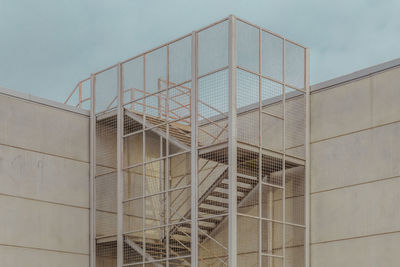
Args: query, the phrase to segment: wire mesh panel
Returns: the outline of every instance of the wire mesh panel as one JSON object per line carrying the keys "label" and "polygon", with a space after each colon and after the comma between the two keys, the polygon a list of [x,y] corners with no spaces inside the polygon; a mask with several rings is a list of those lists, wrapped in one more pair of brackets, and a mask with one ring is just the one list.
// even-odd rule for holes
{"label": "wire mesh panel", "polygon": [[[97,73],[91,78],[95,119],[95,165],[96,261],[98,266],[229,266],[302,266],[305,256],[305,222],[306,98],[305,51],[303,47],[240,19],[230,17]],[[87,102],[87,79],[80,82],[70,98],[80,107]]]}
{"label": "wire mesh panel", "polygon": [[[124,100],[124,104],[128,103],[136,99],[140,99],[144,97],[144,88],[145,84],[144,77],[144,56],[139,57],[134,59],[123,64],[123,70],[124,76],[123,74],[124,94],[123,96]],[[129,104],[124,107],[130,111],[135,112],[139,112],[137,113],[143,112],[143,105],[141,105],[144,101],[139,101],[135,104],[137,105]]]}
{"label": "wire mesh panel", "polygon": [[[199,254],[198,259],[198,266],[228,266],[228,246],[229,248],[228,239],[228,216],[217,216],[205,218],[199,220],[198,235],[199,244],[198,245]],[[205,227],[212,228],[212,231],[209,230]]]}
{"label": "wire mesh panel", "polygon": [[98,115],[96,117],[96,153],[95,157],[96,167],[95,185],[96,203],[95,205],[96,209],[95,213],[96,223],[96,261],[98,265],[103,264],[117,264],[117,208],[118,204],[117,197],[117,117],[115,113],[104,114],[115,108],[117,104],[116,99],[118,84],[117,68],[112,68],[108,70],[100,73],[95,76],[94,81],[96,91],[96,102],[95,109]]}
{"label": "wire mesh panel", "polygon": [[305,142],[304,144],[305,136],[305,122],[306,118],[305,103],[305,94],[301,92],[288,88],[286,88],[286,97],[288,98],[286,102],[285,118],[285,126],[286,130],[285,139],[285,149],[287,154],[301,159],[305,159]]}
{"label": "wire mesh panel", "polygon": [[[287,230],[294,225],[304,231],[304,197],[305,133],[304,48],[242,20],[238,19],[236,23],[237,65],[236,73],[237,131],[238,150],[237,157],[237,213],[237,257],[238,265],[246,263],[246,266],[284,266],[298,266],[297,260],[304,261],[304,253],[291,254],[291,261],[286,257],[291,249],[294,232]],[[254,229],[251,234],[244,229]],[[299,242],[296,246],[302,246]]]}
{"label": "wire mesh panel", "polygon": [[99,73],[95,76],[96,98],[96,113],[104,112],[113,109],[117,107],[118,77],[118,67],[114,67]]}
{"label": "wire mesh panel", "polygon": [[302,47],[292,42],[287,40],[284,45],[285,45],[284,49],[285,53],[285,63],[284,61],[285,69],[285,83],[296,88],[305,89],[305,58],[305,49]]}
{"label": "wire mesh panel", "polygon": [[191,223],[190,219],[191,201],[190,157],[191,135],[191,74],[190,70],[191,62],[191,36],[183,38],[124,63],[124,88],[124,94],[130,98],[124,100],[124,162],[123,166],[125,175],[124,184],[124,251],[123,259],[126,266],[133,266],[137,264],[163,266],[174,264],[178,266],[189,266],[191,254]]}
{"label": "wire mesh panel", "polygon": [[197,116],[198,120],[198,130],[199,146],[205,146],[212,145],[227,141],[228,137],[228,118],[227,114],[228,110],[228,70],[222,70],[202,77],[198,81],[198,112]]}
{"label": "wire mesh panel", "polygon": [[237,71],[237,104],[238,114],[237,118],[238,122],[237,137],[238,141],[250,144],[255,146],[259,146],[260,142],[260,136],[259,132],[260,128],[260,114],[259,110],[260,88],[260,80],[258,76],[245,70],[239,69]]}
{"label": "wire mesh panel", "polygon": [[229,196],[228,161],[229,156],[227,146],[229,127],[229,87],[228,50],[229,24],[228,20],[224,20],[210,27],[206,28],[197,33],[198,45],[197,94],[197,112],[195,116],[197,120],[197,148],[196,152],[197,160],[197,196],[198,194],[197,205],[198,220],[196,228],[198,252],[197,266],[228,266],[228,210],[229,206],[228,201]]}

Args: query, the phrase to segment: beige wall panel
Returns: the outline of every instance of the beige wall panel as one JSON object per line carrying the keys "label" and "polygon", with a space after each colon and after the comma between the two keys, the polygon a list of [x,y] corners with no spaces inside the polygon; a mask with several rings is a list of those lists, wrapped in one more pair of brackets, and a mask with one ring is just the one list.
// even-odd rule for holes
{"label": "beige wall panel", "polygon": [[89,246],[89,213],[88,209],[76,208],[60,205],[5,196],[0,196],[0,214],[5,214],[8,216],[0,216],[0,243],[18,246],[23,246],[70,252],[87,254]]}
{"label": "beige wall panel", "polygon": [[311,142],[351,132],[400,120],[400,105],[398,105],[400,98],[400,68],[394,68],[365,78],[332,88],[313,93],[311,96]]}
{"label": "beige wall panel", "polygon": [[0,266],[9,267],[56,267],[73,267],[71,266],[88,267],[89,265],[89,256],[85,255],[73,254],[42,250],[26,248],[3,246],[0,245]]}
{"label": "beige wall panel", "polygon": [[[246,253],[244,254],[257,253],[258,251],[258,239],[259,233],[258,229],[259,225],[259,220],[239,215],[238,217],[238,223],[237,234],[238,232],[237,241],[237,245],[238,253],[241,254]],[[225,225],[228,226],[228,223]]]}
{"label": "beige wall panel", "polygon": [[[286,247],[285,252],[286,259],[285,261],[286,265],[284,266],[289,267],[303,267],[304,257],[304,247],[305,246],[301,245],[300,246],[288,247]],[[279,255],[282,255],[282,250],[280,249],[275,251],[275,253]],[[281,261],[275,263],[277,267],[281,267]],[[270,266],[275,267],[275,265]],[[265,265],[263,266],[267,266],[269,265]]]}
{"label": "beige wall panel", "polygon": [[305,120],[306,116],[305,103],[305,97],[302,95],[288,100],[287,99],[285,107],[286,111],[285,118],[285,142],[286,148],[288,153],[292,155],[296,155],[301,158],[305,157],[304,153],[304,149],[295,149],[305,144]]}
{"label": "beige wall panel", "polygon": [[[258,266],[258,252],[250,252],[252,253],[238,254],[237,259],[237,266]],[[221,266],[221,264],[216,264],[212,266]]]}
{"label": "beige wall panel", "polygon": [[331,242],[318,244],[313,244],[311,248],[311,265],[314,267],[353,267],[357,266],[368,267],[376,267],[380,266],[385,267],[399,267],[400,255],[399,251],[400,243],[400,233],[394,233],[384,235],[372,236],[335,242]]}
{"label": "beige wall panel", "polygon": [[96,237],[108,236],[112,235],[116,235],[117,231],[117,216],[115,212],[103,211],[96,210]]}
{"label": "beige wall panel", "polygon": [[285,248],[286,260],[286,267],[301,267],[305,265],[303,265],[304,259],[304,246],[299,246],[295,247]]}
{"label": "beige wall panel", "polygon": [[372,90],[373,104],[373,121],[374,125],[378,125],[400,120],[400,68],[396,68],[394,69],[388,70],[378,74],[372,77],[373,91]]}
{"label": "beige wall panel", "polygon": [[397,123],[388,125],[320,142],[311,145],[311,190],[313,192],[351,185],[389,177],[400,176],[400,138],[400,123]]}
{"label": "beige wall panel", "polygon": [[375,234],[391,232],[400,230],[400,205],[400,196],[399,192],[400,184],[400,178],[371,183],[314,194],[311,197],[311,243],[349,238]]}
{"label": "beige wall panel", "polygon": [[[304,196],[299,196],[297,197],[292,197],[288,198],[285,200],[286,208],[286,222],[302,225],[304,225]],[[274,200],[273,213],[273,218],[276,219],[282,220],[282,200],[280,199],[278,200]],[[265,212],[266,215],[266,211],[262,211]]]}
{"label": "beige wall panel", "polygon": [[48,155],[0,145],[0,178],[1,184],[0,189],[0,193],[58,203],[83,207],[88,207],[89,195],[88,197],[89,187],[89,165],[86,163]]}
{"label": "beige wall panel", "polygon": [[371,105],[372,102],[371,98],[370,79],[368,78],[339,86],[335,88],[318,92],[311,95],[311,142],[367,128],[371,126],[371,114],[372,110]]}
{"label": "beige wall panel", "polygon": [[238,141],[239,141],[255,145],[259,145],[259,113],[258,109],[255,111],[249,112],[247,113],[239,114],[237,118],[237,137]]}
{"label": "beige wall panel", "polygon": [[96,267],[117,267],[117,264],[116,259],[111,258],[107,257],[96,257]]}
{"label": "beige wall panel", "polygon": [[124,166],[129,166],[144,162],[143,161],[143,134],[139,133],[134,135],[124,138]]}
{"label": "beige wall panel", "polygon": [[281,119],[264,114],[262,114],[262,147],[264,148],[271,149],[277,151],[282,151],[283,149],[283,123]]}
{"label": "beige wall panel", "polygon": [[85,161],[89,161],[89,118],[85,116],[18,99],[0,95],[0,130],[0,143],[24,148]]}

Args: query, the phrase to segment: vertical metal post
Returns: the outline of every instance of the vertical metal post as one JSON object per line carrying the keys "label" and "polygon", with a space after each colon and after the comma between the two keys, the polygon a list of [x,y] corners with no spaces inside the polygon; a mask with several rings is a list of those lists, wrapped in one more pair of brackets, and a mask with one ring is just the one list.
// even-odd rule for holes
{"label": "vertical metal post", "polygon": [[130,101],[132,102],[131,105],[131,111],[134,112],[135,112],[134,105],[133,101],[135,100],[135,90],[136,89],[132,88],[131,89]]}
{"label": "vertical metal post", "polygon": [[274,203],[273,192],[273,188],[269,187],[268,186],[267,201],[267,206],[266,217],[270,219],[272,221],[268,221],[267,224],[266,231],[267,229],[267,254],[269,255],[267,259],[267,266],[273,266],[273,257],[270,255],[273,255],[273,236],[274,232],[273,230],[274,228],[272,224],[273,224],[273,209]]}
{"label": "vertical metal post", "polygon": [[[166,262],[166,266],[169,267],[170,249],[170,234],[169,230],[170,216],[170,206],[169,208],[170,202],[169,196],[170,168],[170,161],[169,154],[170,156],[169,143],[169,130],[170,126],[169,121],[169,89],[166,90],[165,117],[167,122],[166,129],[166,148],[165,171],[165,189],[166,193],[165,197],[166,201],[165,200],[166,214],[166,221],[168,226],[166,226],[166,256],[167,260]],[[169,44],[166,49],[167,49],[167,89],[169,86]]]}
{"label": "vertical metal post", "polygon": [[[144,230],[146,227],[146,171],[146,126],[145,128],[146,122],[146,53],[143,57],[143,97],[144,95],[143,104],[143,123],[142,146],[142,230],[142,248],[145,254],[147,253],[146,238],[146,231]],[[145,266],[145,262],[146,260],[144,256],[142,256],[143,262],[142,266],[144,267]]]}
{"label": "vertical metal post", "polygon": [[192,80],[192,86],[190,98],[191,108],[191,266],[196,267],[198,266],[198,188],[197,190],[198,182],[198,175],[197,140],[197,115],[198,111],[197,104],[198,93],[197,62],[198,62],[197,55],[197,32],[192,32],[191,62]]}
{"label": "vertical metal post", "polygon": [[122,140],[123,136],[123,80],[122,65],[118,63],[118,80],[117,97],[118,101],[117,120],[117,266],[122,267],[123,263],[123,174],[122,170],[123,158],[123,144]]}
{"label": "vertical metal post", "polygon": [[305,178],[305,227],[306,225],[305,234],[305,267],[311,267],[310,258],[311,254],[310,241],[310,219],[311,213],[310,204],[310,188],[311,184],[310,173],[310,118],[311,114],[310,101],[310,93],[309,70],[310,66],[309,59],[309,50],[307,47],[305,50],[305,78],[304,76],[305,85],[304,83],[306,93],[305,96],[306,112],[305,117],[306,115],[305,144],[306,159]]}
{"label": "vertical metal post", "polygon": [[283,134],[282,143],[283,148],[282,169],[282,184],[283,188],[282,193],[282,219],[283,223],[282,228],[282,250],[283,262],[282,266],[285,267],[286,265],[286,165],[286,124],[286,82],[285,84],[286,76],[285,72],[286,70],[286,39],[283,39],[283,45],[282,54],[283,62],[282,66],[283,76],[282,74],[283,82],[282,101],[283,111],[282,130],[283,128],[282,136]]}
{"label": "vertical metal post", "polygon": [[78,107],[81,108],[82,106],[82,84],[80,81],[79,86],[79,100]]}
{"label": "vertical metal post", "polygon": [[258,87],[259,91],[258,94],[259,105],[258,109],[259,114],[259,118],[258,122],[259,126],[258,133],[259,142],[258,167],[258,185],[259,183],[258,192],[258,249],[258,267],[262,267],[262,179],[263,181],[262,174],[262,144],[263,140],[262,135],[262,90],[261,67],[261,30],[259,27],[258,32],[258,73],[259,71],[258,80]]}
{"label": "vertical metal post", "polygon": [[236,119],[237,115],[236,94],[236,23],[235,18],[232,14],[229,18],[229,37],[228,41],[229,75],[229,110],[228,115],[229,127],[228,147],[229,169],[228,173],[229,185],[229,201],[228,224],[229,241],[228,252],[229,259],[228,260],[228,267],[237,267],[237,128]]}
{"label": "vertical metal post", "polygon": [[91,93],[90,126],[90,176],[89,180],[90,210],[90,242],[89,246],[90,248],[89,259],[90,267],[95,267],[96,263],[96,227],[95,229],[96,224],[95,220],[96,216],[95,184],[96,166],[95,158],[96,152],[95,148],[96,142],[96,122],[95,85],[95,81],[96,77],[93,75],[91,75]]}
{"label": "vertical metal post", "polygon": [[[161,102],[162,100],[160,90],[161,92],[161,80],[159,77],[157,80],[158,96],[158,116],[160,120],[162,116],[162,107]],[[167,64],[167,72],[168,70],[168,62]],[[167,81],[167,83],[167,88],[169,85]],[[168,99],[165,100],[168,101]]]}

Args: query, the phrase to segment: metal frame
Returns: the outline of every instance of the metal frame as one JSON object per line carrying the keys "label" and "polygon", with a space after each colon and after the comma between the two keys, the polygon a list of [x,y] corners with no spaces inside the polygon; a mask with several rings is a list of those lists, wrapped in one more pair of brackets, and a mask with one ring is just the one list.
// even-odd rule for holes
{"label": "metal frame", "polygon": [[228,176],[229,182],[229,203],[228,226],[229,250],[228,259],[229,266],[237,266],[237,127],[237,123],[236,82],[236,68],[237,64],[236,59],[236,28],[235,17],[231,15],[229,18],[229,42],[228,46],[229,60],[229,104],[228,123],[229,127],[228,146],[228,153],[229,161],[228,168],[229,172]]}
{"label": "metal frame", "polygon": [[310,136],[311,132],[310,123],[311,118],[310,97],[310,90],[311,92],[310,83],[310,79],[309,75],[310,71],[310,52],[308,48],[305,49],[305,79],[304,77],[306,92],[306,121],[305,138],[306,158],[305,181],[305,210],[304,208],[305,216],[305,263],[305,267],[311,267],[311,233],[310,229],[311,211],[311,199],[310,201],[311,193],[311,176],[310,169],[311,165],[310,160],[310,141],[311,143]]}
{"label": "metal frame", "polygon": [[96,210],[96,198],[95,194],[96,190],[95,186],[96,164],[95,158],[96,156],[96,127],[95,94],[95,76],[91,75],[91,99],[90,122],[90,169],[89,194],[90,220],[90,224],[89,229],[90,233],[89,238],[89,266],[94,267],[96,264]]}
{"label": "metal frame", "polygon": [[192,76],[191,109],[191,178],[191,224],[192,228],[191,239],[191,246],[192,250],[191,261],[191,265],[194,267],[198,266],[198,198],[198,192],[197,188],[198,182],[198,145],[197,140],[198,132],[197,119],[198,109],[197,105],[198,101],[198,71],[197,67],[198,57],[197,50],[198,52],[198,46],[197,33],[193,31],[192,36],[192,56],[191,60]]}
{"label": "metal frame", "polygon": [[[256,221],[258,233],[255,254],[256,266],[262,267],[265,257],[271,266],[274,258],[282,260],[282,266],[289,267],[286,263],[286,226],[304,229],[304,267],[310,267],[310,170],[309,156],[310,126],[309,49],[232,15],[215,23],[151,50],[102,70],[79,82],[67,99],[66,103],[78,96],[78,108],[90,100],[90,267],[96,266],[96,242],[101,239],[105,242],[116,242],[116,262],[118,267],[152,264],[156,266],[175,266],[174,261],[179,261],[181,265],[200,266],[206,265],[213,266],[213,261],[224,266],[238,267],[241,253],[238,246],[238,220],[245,218]],[[199,40],[201,34],[223,23],[227,24],[227,65],[218,67],[199,76]],[[96,179],[116,172],[116,211],[111,213],[116,217],[115,234],[102,235],[96,232],[96,211]],[[304,178],[304,224],[291,221],[286,217],[286,195],[290,178],[286,168],[305,166]],[[98,149],[96,126],[107,120],[116,121],[116,167],[96,175],[96,167],[106,167],[96,162],[96,153],[105,153]],[[250,70],[238,64],[238,23],[244,23],[258,32],[258,65],[256,70]],[[282,81],[264,74],[262,62],[263,34],[271,35],[282,41]],[[190,66],[191,70],[190,81],[170,81],[170,69],[174,63],[170,60],[171,46],[186,39],[190,37]],[[286,43],[304,49],[304,89],[286,82],[287,58]],[[298,97],[305,99],[304,128],[304,143],[289,145],[286,141],[292,129],[287,127],[290,114],[289,101],[297,101]],[[98,86],[96,79],[98,75],[117,69],[115,96],[111,97],[103,110],[96,110],[96,90]],[[210,78],[210,82],[226,84],[227,110],[204,100],[204,94],[200,97],[200,83]],[[258,101],[249,107],[240,107],[239,90],[239,71],[256,78]],[[263,137],[265,127],[264,116],[282,122],[282,150],[263,146],[269,139]],[[165,49],[165,77],[157,77],[157,90],[152,91],[152,85],[147,83],[148,75],[153,75],[148,57],[151,53]],[[242,115],[254,113],[258,115],[255,141],[246,142],[238,134],[239,128],[243,127]],[[124,66],[136,60],[142,60],[142,89],[123,84],[129,74]],[[269,206],[263,207],[264,196],[263,186],[282,191],[282,219],[272,218],[274,206],[272,193],[268,195]],[[129,171],[141,168],[141,196],[124,195],[126,187],[125,174],[131,180]],[[170,166],[174,158],[188,156],[185,160],[189,173],[179,179],[177,186],[172,185],[172,170]],[[126,228],[126,223],[136,216],[127,214],[124,207],[141,200],[141,225],[136,229]],[[130,148],[123,144],[133,137],[139,137],[142,147],[140,162],[129,163]],[[160,217],[157,225],[147,225],[154,219],[146,215],[148,200],[158,196],[159,206]],[[263,98],[264,80],[282,87],[281,94],[266,103]],[[263,166],[273,159],[278,163],[274,174],[281,177],[281,184],[276,184],[268,180]],[[149,134],[159,135],[159,156],[149,158],[146,151],[153,146],[147,147]],[[239,211],[253,193],[257,194],[257,216]],[[159,164],[156,176],[159,180],[158,188],[152,191],[147,188],[151,174],[146,168],[152,164]],[[277,254],[272,237],[274,230],[272,224],[282,225],[281,254]],[[187,192],[191,195],[180,201],[189,204],[189,211],[184,214],[173,207],[179,196],[178,192]],[[242,173],[237,164],[256,164],[254,176]],[[162,236],[160,243],[151,243],[147,233],[158,230]],[[282,115],[264,109],[268,106],[282,103]],[[228,244],[224,244],[217,235],[223,227],[227,227]],[[264,222],[268,222],[268,251],[264,250]],[[90,98],[83,98],[85,82],[90,82]],[[288,153],[299,148],[305,150],[304,157]],[[127,258],[139,255],[142,261],[130,262]],[[178,184],[190,174],[190,184]],[[138,124],[142,127],[126,133],[128,128]],[[208,221],[215,223],[215,229],[207,229]],[[182,231],[183,225],[190,226],[189,234]],[[214,78],[227,73],[226,80],[211,80],[224,78]],[[174,152],[169,148],[176,145],[180,150]],[[266,219],[262,215],[265,208],[269,211]],[[201,107],[209,109],[209,115],[205,114]],[[251,162],[251,155],[256,155],[257,161]],[[199,215],[205,211],[211,212],[205,217]],[[223,252],[214,251],[212,244]],[[176,247],[182,250],[184,254],[177,253]],[[252,187],[243,193],[247,185]],[[181,239],[174,236],[181,233]],[[208,252],[207,257],[200,250]],[[246,184],[246,179],[254,182]],[[224,192],[216,190],[224,187]],[[206,192],[201,191],[205,185]]]}
{"label": "metal frame", "polygon": [[122,64],[118,64],[118,83],[117,91],[118,89],[117,97],[118,95],[117,122],[117,266],[123,266],[123,259],[124,241],[123,232],[123,189],[124,185],[123,172],[123,133],[124,121],[123,98],[124,87],[123,82],[123,73]]}

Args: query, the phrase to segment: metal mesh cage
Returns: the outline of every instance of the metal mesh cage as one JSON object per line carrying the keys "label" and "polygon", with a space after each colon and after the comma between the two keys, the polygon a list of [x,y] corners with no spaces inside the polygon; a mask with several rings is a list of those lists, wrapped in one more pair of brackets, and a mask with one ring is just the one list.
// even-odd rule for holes
{"label": "metal mesh cage", "polygon": [[[69,98],[79,106],[91,104],[93,126],[92,130],[93,178],[95,191],[91,200],[95,205],[95,216],[91,221],[97,233],[92,237],[95,242],[97,267],[114,266],[304,266],[306,255],[306,165],[307,154],[306,131],[306,109],[308,89],[307,56],[304,47],[243,20],[231,16],[173,41],[96,73],[78,84]],[[90,81],[91,95],[85,96]]]}

